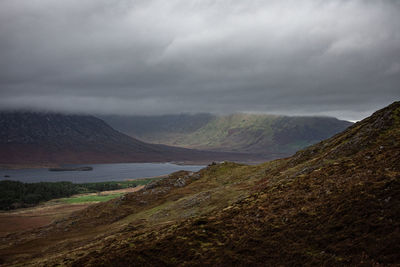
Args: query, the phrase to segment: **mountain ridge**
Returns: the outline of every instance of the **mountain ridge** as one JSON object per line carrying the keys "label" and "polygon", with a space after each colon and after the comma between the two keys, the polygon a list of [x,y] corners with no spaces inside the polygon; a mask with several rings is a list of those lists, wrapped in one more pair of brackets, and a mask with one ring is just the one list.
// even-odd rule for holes
{"label": "mountain ridge", "polygon": [[[75,213],[42,229],[7,237],[3,243],[13,242],[0,248],[0,257],[6,262],[15,264],[84,266],[93,266],[216,265],[326,265],[330,266],[353,265],[378,266],[399,264],[400,234],[400,164],[400,102],[395,102],[339,134],[300,151],[291,157],[272,161],[253,166],[227,162],[210,166],[196,173],[182,171],[172,174],[167,178],[148,185],[142,190],[108,202],[92,206],[83,211]],[[39,253],[26,256],[34,250]]]}
{"label": "mountain ridge", "polygon": [[77,164],[84,163],[142,162],[191,161],[207,161],[231,159],[229,160],[252,158],[252,155],[208,152],[175,147],[158,144],[149,144],[126,135],[115,130],[100,119],[86,115],[68,115],[57,113],[4,112],[0,116],[0,164],[5,165],[31,165],[62,164],[73,163]]}
{"label": "mountain ridge", "polygon": [[220,116],[209,114],[191,114],[152,116],[99,116],[117,129],[129,135],[149,142],[203,150],[231,152],[239,152],[263,154],[273,158],[289,156],[299,149],[327,138],[343,130],[353,123],[329,117],[311,117],[256,114],[237,113],[229,115]]}

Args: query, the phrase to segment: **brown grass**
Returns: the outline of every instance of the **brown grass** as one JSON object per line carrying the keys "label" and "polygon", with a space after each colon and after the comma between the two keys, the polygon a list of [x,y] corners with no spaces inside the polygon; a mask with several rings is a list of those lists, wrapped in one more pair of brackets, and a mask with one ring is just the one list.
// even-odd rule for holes
{"label": "brown grass", "polygon": [[91,204],[67,204],[45,205],[25,209],[11,212],[4,212],[0,213],[0,238],[12,233],[24,231],[42,227],[49,224],[56,219],[70,214],[75,211],[82,210]]}

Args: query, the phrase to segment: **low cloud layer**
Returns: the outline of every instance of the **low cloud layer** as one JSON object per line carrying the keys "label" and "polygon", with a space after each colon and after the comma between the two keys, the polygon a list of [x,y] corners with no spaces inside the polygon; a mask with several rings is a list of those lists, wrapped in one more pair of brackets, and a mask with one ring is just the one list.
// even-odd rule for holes
{"label": "low cloud layer", "polygon": [[1,0],[0,8],[0,109],[40,109],[73,112],[126,114],[154,114],[192,112],[266,112],[270,113],[331,115],[354,120],[367,116],[371,112],[400,98],[400,1],[391,0],[273,0],[269,1],[191,0],[70,0],[66,1],[48,0]]}

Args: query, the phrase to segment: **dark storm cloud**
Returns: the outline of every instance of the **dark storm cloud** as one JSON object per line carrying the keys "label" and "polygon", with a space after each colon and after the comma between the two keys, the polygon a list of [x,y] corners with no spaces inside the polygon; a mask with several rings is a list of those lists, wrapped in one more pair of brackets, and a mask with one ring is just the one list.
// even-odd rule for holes
{"label": "dark storm cloud", "polygon": [[368,0],[348,1],[340,0],[226,1],[157,0],[137,1],[117,0],[1,0],[0,8],[0,108],[27,108],[96,113],[135,113],[144,114],[194,112],[269,112],[291,114],[325,114],[350,119],[358,119],[400,97],[400,5],[398,1]]}

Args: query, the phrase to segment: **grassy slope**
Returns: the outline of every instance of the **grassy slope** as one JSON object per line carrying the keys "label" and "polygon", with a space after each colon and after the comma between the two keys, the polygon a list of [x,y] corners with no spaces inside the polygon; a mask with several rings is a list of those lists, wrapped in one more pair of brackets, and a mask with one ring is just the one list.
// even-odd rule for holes
{"label": "grassy slope", "polygon": [[235,115],[217,117],[206,125],[194,132],[186,135],[174,141],[175,145],[194,148],[227,151],[239,151],[285,155],[291,154],[298,150],[328,137],[345,129],[351,123],[347,123],[331,118],[295,117],[289,117],[269,115],[243,114],[233,114]]}
{"label": "grassy slope", "polygon": [[[109,194],[103,195],[83,194],[85,195],[76,195],[66,198],[59,199],[58,201],[71,204],[91,202],[104,202],[115,198],[120,197],[126,193],[121,193],[117,190],[115,194],[114,191],[109,191]],[[135,186],[145,185],[151,182],[160,180],[162,178],[144,178],[142,179],[138,179],[130,181],[122,181],[102,182],[105,184],[117,184],[119,185],[121,189],[126,188],[131,188],[133,183]],[[101,184],[103,183],[98,183]]]}
{"label": "grassy slope", "polygon": [[67,198],[61,199],[59,200],[62,202],[72,204],[78,203],[95,202],[104,202],[121,196],[124,193],[116,193],[118,194],[99,195],[95,195],[75,196]]}
{"label": "grassy slope", "polygon": [[271,126],[274,116],[241,114],[236,114],[228,116],[218,117],[211,121],[203,127],[192,133],[184,136],[176,141],[179,144],[189,147],[216,149],[221,148],[221,149],[238,150],[249,146],[256,141],[259,136],[263,135],[263,138],[272,138],[272,131]]}
{"label": "grassy slope", "polygon": [[0,257],[5,261],[23,264],[48,265],[59,263],[67,265],[117,266],[136,265],[194,265],[198,264],[227,265],[302,265],[337,265],[346,264],[361,265],[392,264],[399,263],[400,191],[400,103],[396,103],[388,108],[380,111],[370,118],[354,125],[343,133],[297,153],[293,157],[269,162],[256,166],[248,166],[231,163],[214,165],[195,173],[181,172],[147,186],[145,190],[101,204],[95,205],[62,221],[55,223],[49,228],[4,240],[14,244],[1,246]]}
{"label": "grassy slope", "polygon": [[147,142],[207,150],[259,153],[278,156],[289,155],[299,149],[329,137],[351,125],[351,123],[325,117],[290,117],[260,114],[236,114],[225,116],[207,116],[199,114],[193,115],[142,117],[134,117],[118,118],[108,117],[104,119],[117,129]]}

